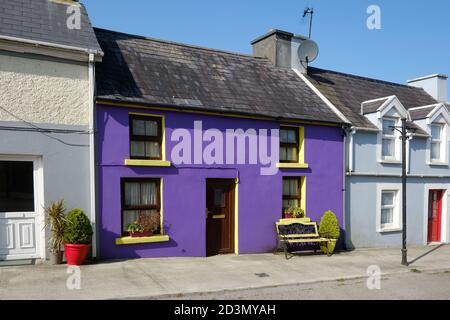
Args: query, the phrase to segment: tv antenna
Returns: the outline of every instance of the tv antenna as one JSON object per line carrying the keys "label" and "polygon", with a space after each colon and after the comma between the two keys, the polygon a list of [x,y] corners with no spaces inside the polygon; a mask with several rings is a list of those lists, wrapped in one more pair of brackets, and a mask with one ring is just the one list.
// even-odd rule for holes
{"label": "tv antenna", "polygon": [[312,23],[313,19],[314,9],[312,8],[306,7],[303,13],[303,18],[305,18],[309,13],[310,17],[309,32],[309,37],[307,38],[311,39]]}

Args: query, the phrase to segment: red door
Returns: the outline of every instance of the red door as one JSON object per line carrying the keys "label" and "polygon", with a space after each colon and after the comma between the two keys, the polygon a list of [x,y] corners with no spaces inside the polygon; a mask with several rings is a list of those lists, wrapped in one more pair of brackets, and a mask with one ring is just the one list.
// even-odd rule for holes
{"label": "red door", "polygon": [[428,225],[428,242],[441,242],[441,226],[442,206],[442,202],[443,190],[430,190],[429,195],[429,202]]}
{"label": "red door", "polygon": [[235,184],[234,180],[212,180],[208,179],[206,185],[206,252],[207,256],[234,252],[234,188]]}

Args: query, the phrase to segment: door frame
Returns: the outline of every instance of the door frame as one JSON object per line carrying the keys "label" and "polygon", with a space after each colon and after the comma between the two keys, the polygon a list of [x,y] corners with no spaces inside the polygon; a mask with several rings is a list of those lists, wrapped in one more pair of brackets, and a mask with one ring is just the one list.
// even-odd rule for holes
{"label": "door frame", "polygon": [[450,207],[449,204],[450,188],[450,184],[424,184],[424,205],[423,228],[423,241],[424,245],[428,245],[428,225],[429,203],[429,196],[430,190],[440,190],[444,193],[442,195],[441,224],[441,236],[440,243],[450,243],[449,234],[449,211]]}
{"label": "door frame", "polygon": [[[208,181],[212,181],[221,182],[225,181],[234,182],[233,197],[233,203],[231,206],[231,210],[233,210],[234,227],[234,237],[232,238],[234,243],[234,254],[239,255],[238,238],[239,240],[238,232],[239,228],[238,227],[238,219],[239,197],[239,188],[240,178],[205,178],[205,188],[204,186],[205,193],[205,198],[204,202],[206,207],[207,201],[206,197],[207,191],[207,185]],[[205,221],[205,254],[206,252],[206,247],[207,243],[206,232],[207,225],[206,224],[206,218]]]}
{"label": "door frame", "polygon": [[36,254],[32,255],[19,255],[21,256],[13,255],[4,260],[33,259],[41,259],[45,260],[47,255],[46,248],[46,231],[44,227],[45,223],[44,206],[44,190],[43,167],[43,161],[42,156],[26,155],[12,155],[0,154],[0,161],[33,162],[33,171],[34,203],[36,216],[35,223],[35,232]]}

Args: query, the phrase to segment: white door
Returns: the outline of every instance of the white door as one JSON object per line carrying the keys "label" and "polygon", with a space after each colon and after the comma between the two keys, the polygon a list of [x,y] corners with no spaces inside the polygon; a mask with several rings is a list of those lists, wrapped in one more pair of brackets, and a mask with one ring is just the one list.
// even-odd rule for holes
{"label": "white door", "polygon": [[24,160],[22,161],[0,158],[0,260],[26,259],[39,257],[39,240],[40,234],[38,214],[40,211],[38,197],[37,187],[38,171],[37,161]]}

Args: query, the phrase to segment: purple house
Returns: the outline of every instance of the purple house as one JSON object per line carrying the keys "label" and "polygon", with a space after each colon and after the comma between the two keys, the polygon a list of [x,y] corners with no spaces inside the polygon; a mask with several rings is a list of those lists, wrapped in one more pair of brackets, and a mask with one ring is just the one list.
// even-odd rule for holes
{"label": "purple house", "polygon": [[[97,109],[99,205],[98,227],[101,258],[157,257],[170,256],[204,256],[225,253],[259,253],[273,251],[276,246],[275,222],[282,218],[283,209],[293,206],[304,208],[307,218],[318,222],[326,210],[334,210],[342,226],[343,206],[343,122],[298,75],[290,69],[276,67],[267,59],[96,29],[98,40],[105,55],[102,63],[97,64]],[[133,237],[136,225],[152,225],[151,233],[143,237]]]}

